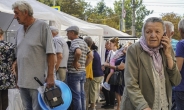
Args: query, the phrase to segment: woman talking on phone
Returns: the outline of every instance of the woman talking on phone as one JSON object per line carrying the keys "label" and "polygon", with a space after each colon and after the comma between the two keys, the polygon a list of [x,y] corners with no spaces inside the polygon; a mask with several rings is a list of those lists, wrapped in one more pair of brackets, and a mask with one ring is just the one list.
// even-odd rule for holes
{"label": "woman talking on phone", "polygon": [[146,20],[143,26],[142,31],[142,36],[140,39],[140,41],[130,46],[128,50],[127,51],[124,76],[125,80],[125,87],[122,100],[121,106],[121,110],[170,110],[171,108],[171,98],[172,86],[175,86],[179,84],[181,80],[181,76],[179,72],[178,68],[176,64],[176,60],[174,54],[169,38],[165,34],[164,36],[165,28],[163,21],[160,18],[152,17]]}

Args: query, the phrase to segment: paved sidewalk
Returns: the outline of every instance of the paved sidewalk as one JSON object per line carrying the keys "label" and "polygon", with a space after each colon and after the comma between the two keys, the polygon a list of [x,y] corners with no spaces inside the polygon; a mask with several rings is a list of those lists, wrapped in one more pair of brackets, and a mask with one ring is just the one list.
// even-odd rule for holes
{"label": "paved sidewalk", "polygon": [[116,104],[114,108],[115,109],[105,109],[101,108],[103,102],[104,103],[106,102],[104,101],[100,102],[99,101],[96,105],[96,110],[116,110],[117,106],[116,108]]}

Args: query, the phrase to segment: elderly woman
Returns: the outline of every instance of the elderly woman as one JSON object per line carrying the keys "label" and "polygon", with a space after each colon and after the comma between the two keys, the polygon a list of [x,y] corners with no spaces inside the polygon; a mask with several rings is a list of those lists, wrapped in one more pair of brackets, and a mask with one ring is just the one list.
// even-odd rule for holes
{"label": "elderly woman", "polygon": [[148,19],[147,19],[144,24],[142,30],[142,36],[140,39],[140,41],[130,46],[127,52],[126,56],[125,71],[124,75],[125,79],[125,85],[122,102],[121,106],[121,110],[170,110],[171,108],[171,98],[172,86],[175,86],[179,84],[181,80],[181,76],[178,69],[174,55],[174,53],[171,46],[169,38],[165,35],[164,36],[165,27],[163,22],[160,18],[152,17]]}

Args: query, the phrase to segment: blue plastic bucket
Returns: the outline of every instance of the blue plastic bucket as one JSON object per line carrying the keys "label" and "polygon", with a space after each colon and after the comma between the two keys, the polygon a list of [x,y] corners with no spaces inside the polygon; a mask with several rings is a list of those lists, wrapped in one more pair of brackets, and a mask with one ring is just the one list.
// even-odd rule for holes
{"label": "blue plastic bucket", "polygon": [[[65,104],[61,104],[61,105],[54,108],[51,110],[67,110],[68,109],[70,105],[72,100],[72,96],[70,88],[63,82],[58,80],[56,80],[55,83],[61,90],[62,92],[62,96],[64,103]],[[46,104],[44,103],[40,93],[38,95],[38,100],[39,104],[43,110],[48,110]]]}

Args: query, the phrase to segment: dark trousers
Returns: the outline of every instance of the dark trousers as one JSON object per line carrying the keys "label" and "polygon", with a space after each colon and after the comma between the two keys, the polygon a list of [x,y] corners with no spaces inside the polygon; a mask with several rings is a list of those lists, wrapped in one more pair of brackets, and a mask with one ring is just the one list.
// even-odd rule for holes
{"label": "dark trousers", "polygon": [[115,103],[115,92],[111,92],[103,88],[102,87],[102,91],[105,97],[106,104],[108,105],[111,104],[109,105],[114,105]]}
{"label": "dark trousers", "polygon": [[175,94],[174,87],[172,89],[172,105],[171,110],[177,110],[175,98]]}
{"label": "dark trousers", "polygon": [[0,110],[6,110],[8,106],[8,90],[0,90]]}
{"label": "dark trousers", "polygon": [[176,106],[177,108],[177,110],[184,110],[184,92],[182,91],[175,91],[174,93]]}
{"label": "dark trousers", "polygon": [[[102,88],[102,91],[104,95],[107,106],[108,104],[113,105],[115,104],[115,92],[111,92],[107,90],[104,88]],[[105,81],[108,74],[105,74],[104,78],[104,82]]]}

